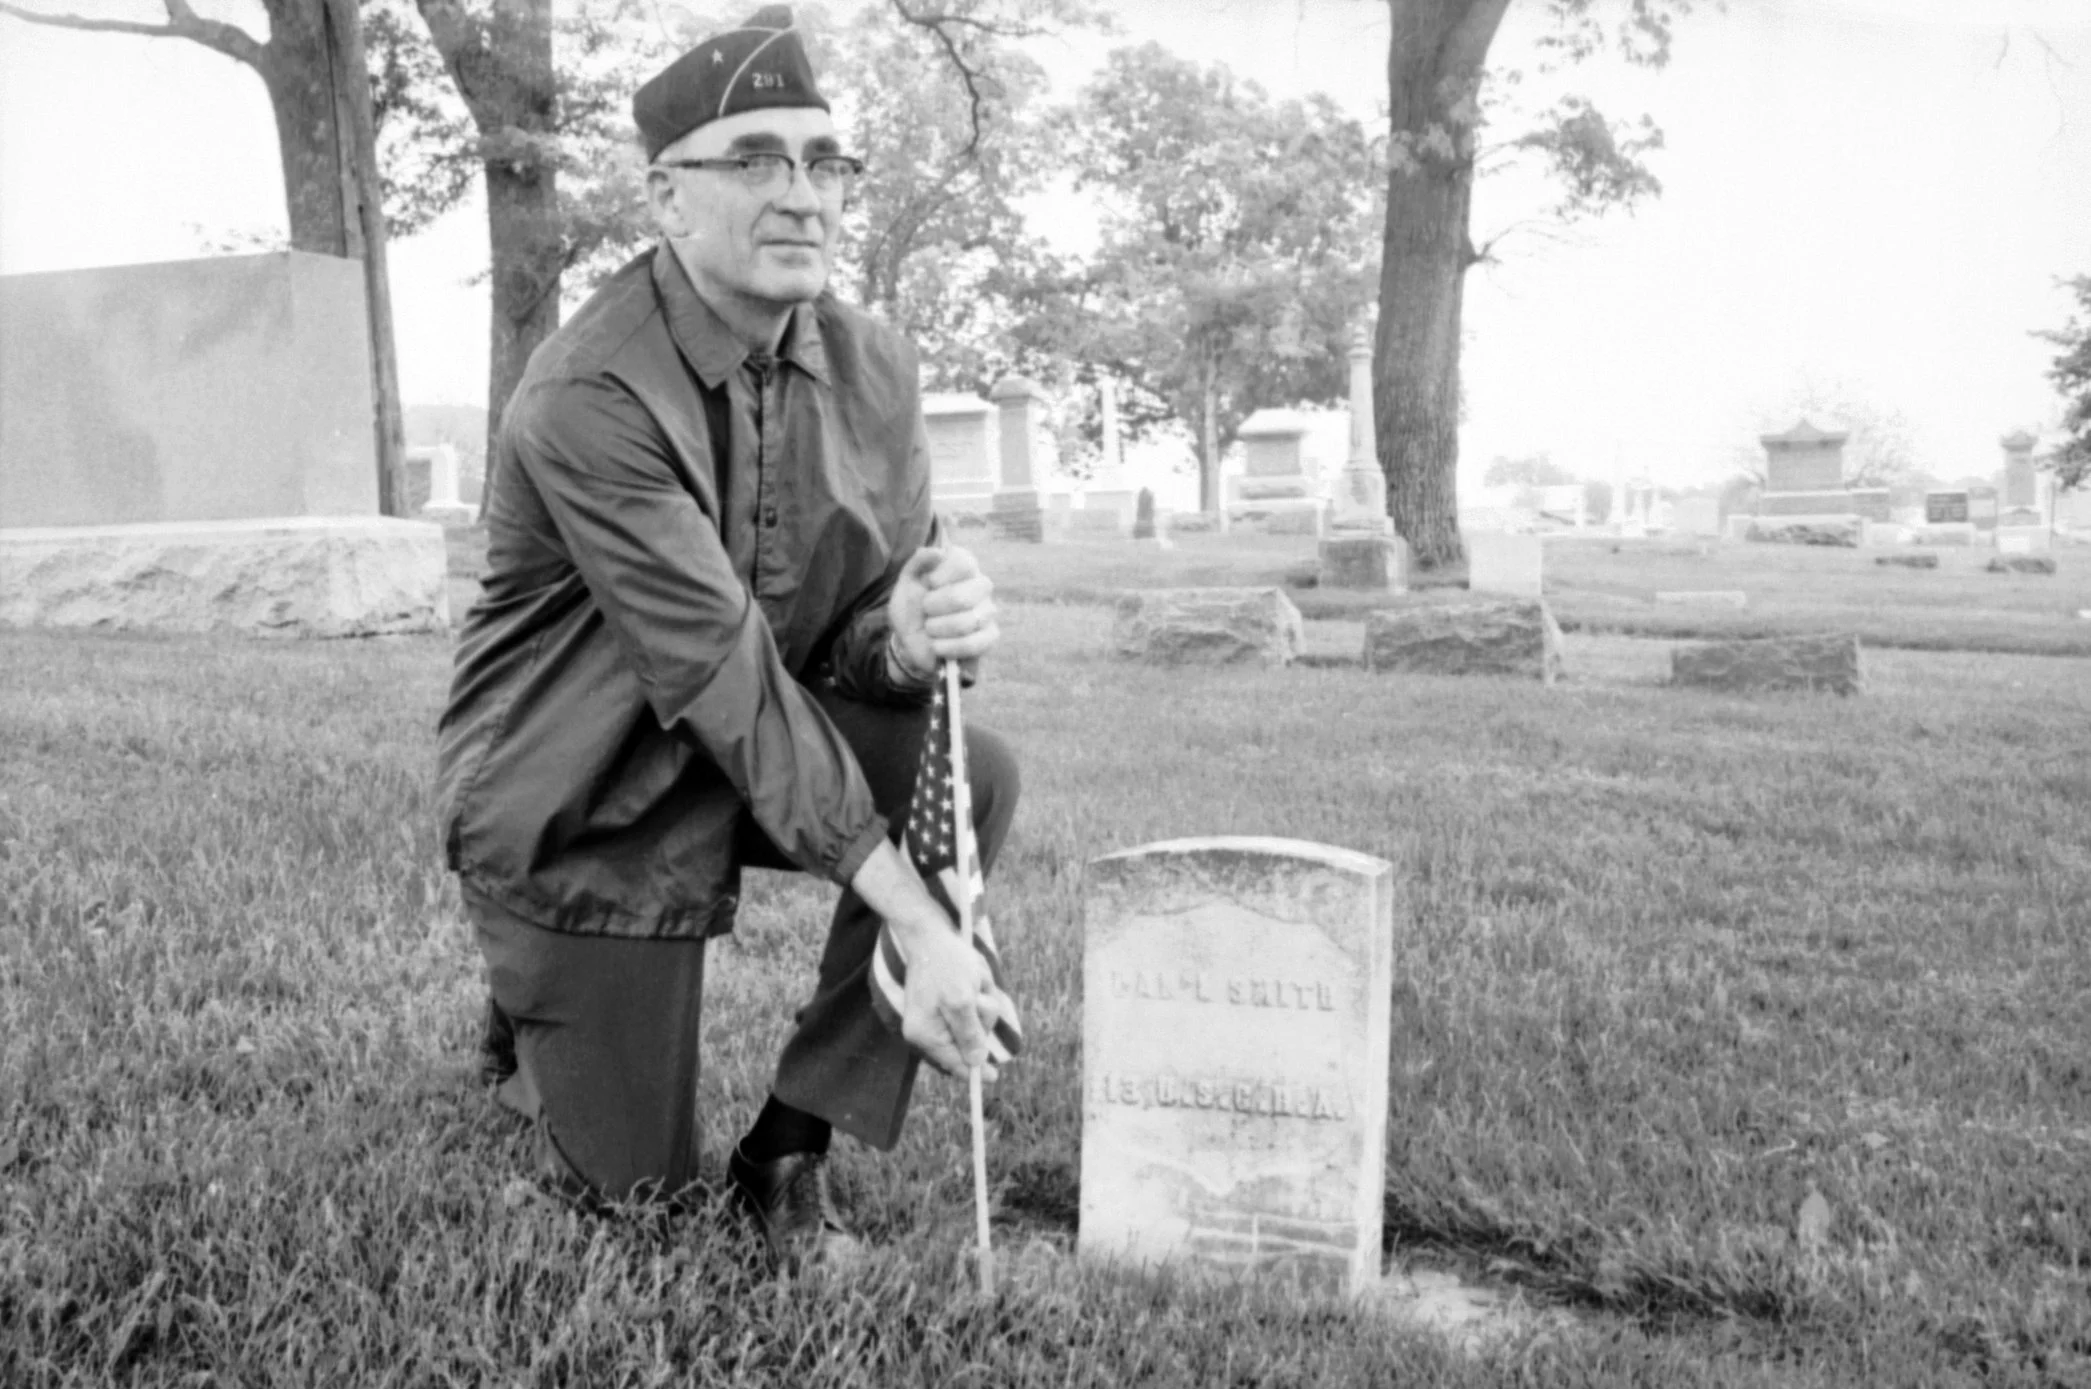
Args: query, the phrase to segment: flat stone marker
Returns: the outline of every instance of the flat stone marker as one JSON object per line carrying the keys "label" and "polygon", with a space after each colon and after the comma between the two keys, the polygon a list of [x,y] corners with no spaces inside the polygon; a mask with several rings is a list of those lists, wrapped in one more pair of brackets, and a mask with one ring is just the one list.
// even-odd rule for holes
{"label": "flat stone marker", "polygon": [[1561,630],[1543,601],[1493,600],[1370,612],[1366,618],[1360,664],[1369,672],[1459,675],[1500,675],[1537,679],[1550,686],[1561,676]]}
{"label": "flat stone marker", "polygon": [[1899,553],[1875,556],[1875,565],[1903,567],[1917,569],[1938,569],[1940,562],[1937,553]]}
{"label": "flat stone marker", "polygon": [[1739,640],[1678,647],[1672,651],[1672,683],[1738,693],[1756,693],[1801,690],[1827,690],[1846,695],[1859,693],[1863,682],[1860,639],[1855,634]]}
{"label": "flat stone marker", "polygon": [[1086,1257],[1188,1265],[1295,1281],[1304,1288],[1350,1294],[1375,1285],[1380,1268],[1394,916],[1392,864],[1372,856],[1319,844],[1272,838],[1205,838],[1151,844],[1090,861],[1085,884],[1083,1123],[1079,1251]]}
{"label": "flat stone marker", "polygon": [[1684,590],[1680,591],[1655,591],[1653,600],[1660,605],[1715,607],[1742,609],[1747,607],[1747,594],[1741,591],[1701,590]]}
{"label": "flat stone marker", "polygon": [[1478,532],[1464,537],[1468,558],[1468,589],[1472,591],[1535,599],[1542,596],[1543,574],[1543,541],[1538,535]]}
{"label": "flat stone marker", "polygon": [[2041,575],[2054,575],[2057,571],[2057,563],[2051,556],[2035,554],[2003,554],[1991,559],[1985,567],[1985,572],[1998,573],[2015,573]]}

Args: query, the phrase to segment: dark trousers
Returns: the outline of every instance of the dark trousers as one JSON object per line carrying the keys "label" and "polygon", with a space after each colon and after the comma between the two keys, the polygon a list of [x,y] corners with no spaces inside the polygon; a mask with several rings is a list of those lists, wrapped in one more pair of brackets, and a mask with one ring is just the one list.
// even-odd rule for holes
{"label": "dark trousers", "polygon": [[[542,1174],[573,1196],[618,1199],[677,1194],[695,1180],[700,1141],[697,1089],[705,942],[698,940],[634,940],[565,934],[536,927],[467,892],[465,905],[485,958],[490,998],[489,1041],[497,1049],[512,1039],[515,1072],[500,1084],[501,1100],[537,1123]],[[880,1149],[898,1141],[919,1059],[873,1012],[867,974],[882,920],[860,897],[845,888],[832,917],[812,997],[797,1013],[771,1088],[776,1098]],[[814,695],[853,750],[896,844],[903,830],[929,711],[860,704],[821,689]],[[1016,764],[1006,744],[990,731],[966,728],[968,783],[983,870],[991,870],[1014,813],[1020,787]],[[736,846],[745,867],[795,867],[757,830]]]}

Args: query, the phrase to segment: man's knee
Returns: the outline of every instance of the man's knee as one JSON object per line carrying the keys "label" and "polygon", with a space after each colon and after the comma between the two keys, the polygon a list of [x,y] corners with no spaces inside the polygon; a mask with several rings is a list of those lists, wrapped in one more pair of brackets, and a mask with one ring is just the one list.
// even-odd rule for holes
{"label": "man's knee", "polygon": [[985,865],[990,868],[1015,812],[1021,789],[1021,778],[1015,755],[1005,740],[990,729],[968,728],[965,733],[968,785],[973,805],[975,823]]}

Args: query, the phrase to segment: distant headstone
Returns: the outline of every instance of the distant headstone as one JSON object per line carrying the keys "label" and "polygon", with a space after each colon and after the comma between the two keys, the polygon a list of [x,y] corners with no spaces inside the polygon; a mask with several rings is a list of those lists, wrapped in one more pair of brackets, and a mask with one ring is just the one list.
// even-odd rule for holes
{"label": "distant headstone", "polygon": [[995,405],[969,393],[934,393],[923,396],[922,407],[930,457],[932,499],[941,514],[985,516],[991,509],[996,488],[996,461],[993,437]]}
{"label": "distant headstone", "polygon": [[1305,417],[1293,410],[1265,409],[1254,412],[1237,427],[1236,434],[1243,444],[1244,473],[1229,479],[1225,510],[1232,526],[1278,534],[1319,534],[1324,507],[1305,471],[1304,441],[1309,429]]}
{"label": "distant headstone", "polygon": [[1981,486],[1967,489],[1969,518],[1977,530],[1994,531],[1999,524],[2000,512],[1998,491],[1995,487]]}
{"label": "distant headstone", "polygon": [[1970,520],[1969,495],[1965,490],[1947,491],[1929,491],[1925,495],[1925,523],[1930,524],[1965,523]]}
{"label": "distant headstone", "polygon": [[2046,525],[2030,525],[2026,526],[1999,526],[1994,540],[1999,553],[2032,553],[2050,549],[2055,541],[2053,531]]}
{"label": "distant headstone", "polygon": [[1741,591],[1708,590],[1681,590],[1677,591],[1656,591],[1653,596],[1656,603],[1660,605],[1732,608],[1741,609],[1748,607],[1747,593]]}
{"label": "distant headstone", "polygon": [[1321,587],[1382,592],[1403,592],[1407,591],[1408,546],[1398,535],[1333,535],[1320,541],[1316,581]]}
{"label": "distant headstone", "polygon": [[2005,454],[2004,481],[2002,492],[2002,525],[2044,526],[2048,520],[2040,474],[2032,454],[2038,439],[2028,431],[2018,430],[2000,440]]}
{"label": "distant headstone", "polygon": [[1801,636],[1719,642],[1677,647],[1672,653],[1672,684],[1739,693],[1756,693],[1822,689],[1840,694],[1857,694],[1862,685],[1860,640],[1855,636]]}
{"label": "distant headstone", "polygon": [[1864,524],[1861,543],[1867,548],[1885,548],[1910,544],[1913,538],[1911,530],[1907,526],[1892,522],[1879,522],[1869,521]]}
{"label": "distant headstone", "polygon": [[1035,542],[1043,540],[1043,519],[1037,483],[1039,461],[1036,456],[1046,394],[1040,386],[1025,377],[1009,377],[996,384],[990,397],[999,410],[999,470],[988,516],[995,534],[1002,538]]}
{"label": "distant headstone", "polygon": [[2054,575],[2059,568],[2053,556],[2030,554],[2001,554],[1989,561],[1985,568],[1987,572],[2038,575]]}
{"label": "distant headstone", "polygon": [[1084,886],[1083,1115],[1079,1249],[1083,1256],[1145,1264],[1171,1263],[1280,1280],[1316,1291],[1353,1295],[1377,1283],[1380,1265],[1395,917],[1392,864],[1349,850],[1282,839],[1214,838],[1160,842],[1091,861]]}
{"label": "distant headstone", "polygon": [[1847,432],[1822,430],[1804,418],[1784,433],[1762,435],[1760,441],[1766,452],[1766,479],[1755,508],[1759,517],[1791,517],[1817,521],[1857,516],[1860,510],[1844,480],[1843,448],[1848,438]]}
{"label": "distant headstone", "polygon": [[1915,569],[1938,569],[1940,563],[1939,556],[1935,553],[1898,553],[1875,556],[1876,565],[1905,567]]}
{"label": "distant headstone", "polygon": [[1543,540],[1538,535],[1478,532],[1464,537],[1468,558],[1468,587],[1470,591],[1528,598],[1541,597],[1543,584]]}
{"label": "distant headstone", "polygon": [[1363,324],[1355,328],[1348,355],[1349,371],[1349,427],[1346,460],[1336,479],[1331,499],[1330,530],[1333,536],[1391,536],[1394,530],[1387,509],[1385,478],[1378,461],[1372,394],[1371,363],[1372,353]]}
{"label": "distant headstone", "polygon": [[1770,517],[1761,514],[1752,520],[1746,535],[1750,541],[1832,547],[1858,548],[1866,524],[1854,514],[1846,517],[1812,518]]}
{"label": "distant headstone", "polygon": [[1120,598],[1114,619],[1113,648],[1121,656],[1158,664],[1286,666],[1298,657],[1304,638],[1304,625],[1297,609],[1279,588],[1196,588],[1130,591]]}
{"label": "distant headstone", "polygon": [[1152,490],[1142,487],[1137,495],[1132,531],[1132,538],[1136,540],[1152,540],[1157,538],[1155,519],[1155,500]]}
{"label": "distant headstone", "polygon": [[1532,600],[1465,603],[1371,612],[1366,618],[1362,662],[1366,671],[1458,675],[1504,675],[1553,683],[1561,673],[1561,633],[1544,602]]}

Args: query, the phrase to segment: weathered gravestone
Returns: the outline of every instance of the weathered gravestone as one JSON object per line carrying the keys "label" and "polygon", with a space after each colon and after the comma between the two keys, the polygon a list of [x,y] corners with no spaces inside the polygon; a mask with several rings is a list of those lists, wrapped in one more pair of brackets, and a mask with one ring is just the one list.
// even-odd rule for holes
{"label": "weathered gravestone", "polygon": [[1380,859],[1340,848],[1283,839],[1209,838],[1150,844],[1089,863],[1084,894],[1083,1103],[1080,1253],[1137,1263],[1173,1262],[1281,1279],[1326,1292],[1357,1293],[1377,1283],[1380,1264],[1394,919],[1392,865]]}
{"label": "weathered gravestone", "polygon": [[1841,694],[1857,694],[1862,686],[1861,647],[1857,636],[1803,636],[1717,642],[1675,648],[1672,653],[1672,683],[1738,693],[1757,693],[1802,690],[1826,690]]}
{"label": "weathered gravestone", "polygon": [[1464,537],[1468,560],[1468,587],[1470,591],[1536,599],[1543,594],[1543,541],[1539,535],[1492,532],[1478,532]]}
{"label": "weathered gravestone", "polygon": [[1496,601],[1445,605],[1373,612],[1366,618],[1362,662],[1366,671],[1467,675],[1505,675],[1553,683],[1561,673],[1561,633],[1546,605],[1539,601]]}
{"label": "weathered gravestone", "polygon": [[999,411],[999,472],[989,511],[990,525],[998,538],[1037,542],[1044,538],[1043,514],[1036,481],[1041,471],[1041,441],[1043,410],[1048,398],[1042,387],[1025,377],[1008,377],[997,384],[989,395]]}
{"label": "weathered gravestone", "polygon": [[1157,540],[1154,494],[1151,490],[1144,487],[1138,490],[1131,536],[1136,540]]}
{"label": "weathered gravestone", "polygon": [[1937,569],[1940,563],[1939,556],[1935,553],[1898,553],[1876,556],[1875,565],[1904,567],[1915,569]]}
{"label": "weathered gravestone", "polygon": [[1298,657],[1304,638],[1304,626],[1297,608],[1278,588],[1199,588],[1132,591],[1121,596],[1114,617],[1113,648],[1119,655],[1158,664],[1286,666]]}
{"label": "weathered gravestone", "polygon": [[1985,567],[1987,572],[2041,575],[2054,575],[2058,569],[2056,560],[2049,555],[2020,553],[2016,554],[2002,554],[1990,560]]}

